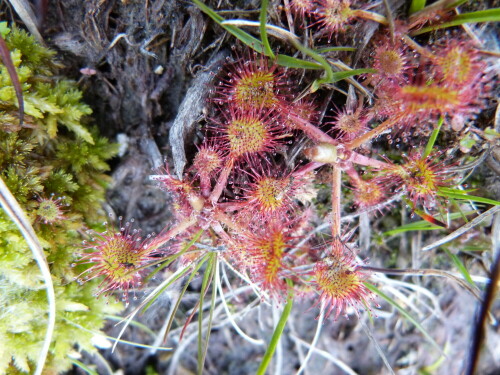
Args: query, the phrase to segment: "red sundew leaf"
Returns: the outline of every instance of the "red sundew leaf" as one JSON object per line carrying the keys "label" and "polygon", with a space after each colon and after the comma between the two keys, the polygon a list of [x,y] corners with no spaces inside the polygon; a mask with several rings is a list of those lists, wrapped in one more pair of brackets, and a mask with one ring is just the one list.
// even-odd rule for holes
{"label": "red sundew leaf", "polygon": [[20,125],[23,126],[24,114],[24,103],[22,94],[22,90],[18,76],[10,55],[10,52],[3,38],[0,35],[0,56],[3,62],[6,67],[10,77],[15,90],[17,99],[19,104],[19,117]]}
{"label": "red sundew leaf", "polygon": [[447,225],[444,223],[436,219],[432,216],[425,213],[419,210],[414,210],[415,213],[423,219],[428,222],[435,225],[445,228],[447,228]]}

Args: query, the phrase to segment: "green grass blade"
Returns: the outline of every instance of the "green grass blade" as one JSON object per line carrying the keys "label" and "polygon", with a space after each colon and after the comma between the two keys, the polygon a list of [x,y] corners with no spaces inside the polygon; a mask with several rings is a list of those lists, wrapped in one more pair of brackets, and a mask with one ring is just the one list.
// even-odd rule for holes
{"label": "green grass blade", "polygon": [[71,363],[75,366],[81,369],[90,375],[97,375],[99,374],[95,371],[89,368],[88,366],[81,362],[76,359],[71,359]]}
{"label": "green grass blade", "polygon": [[456,255],[451,253],[448,249],[445,248],[443,249],[450,258],[455,265],[468,283],[473,286],[476,286],[469,273],[466,267]]}
{"label": "green grass blade", "polygon": [[168,334],[171,328],[177,311],[179,307],[183,297],[187,290],[192,280],[202,266],[206,261],[208,259],[208,255],[205,255],[196,266],[191,273],[183,288],[178,297],[175,305],[174,306],[170,317],[165,330],[164,343]]}
{"label": "green grass blade", "polygon": [[274,54],[270,46],[270,44],[267,35],[267,31],[266,27],[267,21],[267,16],[268,0],[262,0],[261,5],[260,18],[259,16],[260,26],[260,32],[262,41],[264,48],[265,54],[271,58],[274,59]]}
{"label": "green grass blade", "polygon": [[[272,58],[274,57],[267,39],[267,28],[277,28],[265,23],[265,19],[267,14],[267,7],[268,1],[263,1],[260,16],[260,21],[257,25],[253,22],[246,22],[248,26],[258,26],[264,42],[257,39],[233,25],[236,21],[241,24],[241,20],[226,20],[204,4],[199,0],[192,0],[195,5],[222,27],[236,37],[242,42],[256,51]],[[291,35],[287,35],[286,39],[299,51],[315,60],[325,71],[324,76],[314,81],[311,86],[311,92],[315,92],[324,84],[333,83],[351,77],[351,76],[375,71],[371,69],[361,69],[339,72],[334,73],[330,64],[320,53],[301,44],[295,36]],[[280,62],[285,66],[305,68],[306,65],[308,69],[319,69],[318,65],[310,62],[301,61],[289,56],[281,55]],[[288,31],[284,34],[291,34]]]}
{"label": "green grass blade", "polygon": [[158,298],[169,286],[180,278],[187,272],[190,270],[187,266],[186,268],[173,278],[160,289],[156,292],[156,295],[152,297],[150,301],[143,307],[142,312],[143,314]]}
{"label": "green grass blade", "polygon": [[419,231],[434,230],[443,229],[442,227],[434,225],[426,221],[422,220],[416,222],[410,223],[385,232],[382,234],[385,236],[392,236],[403,233],[411,231]]}
{"label": "green grass blade", "polygon": [[[273,356],[281,336],[283,332],[285,327],[293,305],[293,294],[291,288],[288,295],[287,301],[279,321],[275,329],[269,345],[266,351],[258,369],[256,373],[258,375],[264,375],[269,364]],[[290,287],[290,283],[287,279],[287,282]]]}
{"label": "green grass blade", "polygon": [[461,217],[464,221],[466,223],[470,222],[469,221],[465,214],[463,212],[460,206],[455,199],[451,198],[449,200],[455,209],[458,210],[459,213],[461,213]]}
{"label": "green grass blade", "polygon": [[500,7],[491,9],[467,13],[461,14],[456,15],[452,20],[441,24],[429,26],[415,31],[411,33],[412,36],[419,35],[428,32],[436,30],[450,27],[457,26],[468,23],[495,22],[500,21]]}
{"label": "green grass blade", "polygon": [[[208,345],[211,332],[213,317],[213,313],[215,309],[215,304],[217,293],[216,288],[214,285],[212,288],[211,304],[210,307],[209,316],[207,324],[207,329],[204,346],[203,353],[201,361],[201,365],[200,368],[203,368],[203,364],[204,364],[208,349]],[[210,277],[212,281],[215,274],[219,272],[219,265],[218,260],[216,254],[213,254],[213,258],[214,260],[213,265],[211,271],[211,275]]]}
{"label": "green grass blade", "polygon": [[335,52],[343,51],[354,52],[358,49],[354,47],[350,47],[338,46],[336,47],[328,47],[316,49],[316,52],[320,53]]}
{"label": "green grass blade", "polygon": [[203,12],[213,19],[216,23],[220,24],[224,19],[223,17],[219,15],[209,7],[205,5],[202,1],[196,0],[192,0],[195,5]]}
{"label": "green grass blade", "polygon": [[470,0],[458,0],[450,4],[445,8],[447,9],[451,9],[459,6],[465,3]]}
{"label": "green grass blade", "polygon": [[359,75],[369,73],[376,73],[376,69],[365,68],[367,69],[355,69],[346,71],[336,72],[333,73],[331,78],[330,81],[324,83],[334,83],[338,81],[346,79],[356,75]]}
{"label": "green grass blade", "polygon": [[424,8],[426,4],[426,0],[412,0],[410,7],[410,11],[409,9],[410,14],[416,13]]}
{"label": "green grass blade", "polygon": [[192,0],[195,5],[203,12],[213,20],[219,25],[238,39],[243,43],[256,51],[260,53],[266,53],[263,43],[258,39],[249,34],[242,30],[234,26],[230,25],[223,25],[222,23],[225,19],[219,15],[214,11],[199,0]]}
{"label": "green grass blade", "polygon": [[[209,256],[207,268],[204,273],[200,295],[200,299],[198,307],[198,365],[197,375],[203,375],[203,367],[206,355],[206,351],[208,347],[208,339],[211,332],[207,331],[207,337],[206,335],[205,345],[203,345],[203,301],[205,297],[207,292],[214,274],[216,259],[217,255],[215,253],[211,253]],[[213,290],[211,295],[216,295],[215,290]],[[212,316],[213,310],[211,307],[210,316]]]}
{"label": "green grass blade", "polygon": [[311,91],[314,92],[318,90],[322,84],[330,82],[332,79],[334,74],[331,66],[325,58],[321,55],[315,51],[303,45],[299,42],[291,38],[290,41],[296,49],[310,57],[315,60],[324,68],[325,72],[325,77],[314,81],[311,87]]}
{"label": "green grass blade", "polygon": [[306,69],[321,70],[323,69],[323,66],[317,63],[289,56],[288,55],[278,54],[276,61],[278,65],[284,66],[290,68]]}
{"label": "green grass blade", "polygon": [[482,197],[469,195],[458,189],[442,188],[438,188],[437,195],[447,198],[466,200],[474,202],[482,203],[496,206],[500,204],[500,202],[498,201]]}
{"label": "green grass blade", "polygon": [[[84,327],[79,324],[72,321],[66,318],[63,318],[67,323],[72,325],[77,328],[92,334],[95,335],[100,335],[108,340],[127,345],[132,346],[149,349],[153,349],[161,351],[170,351],[174,348],[164,347],[159,347],[150,345],[142,344],[135,342],[124,340],[103,334],[103,333],[98,331],[89,329]],[[156,335],[153,336],[156,337]]]}
{"label": "green grass blade", "polygon": [[440,117],[438,121],[437,127],[434,129],[425,148],[424,154],[422,156],[422,160],[428,157],[430,154],[433,148],[438,135],[442,125],[444,121],[442,117]]}
{"label": "green grass blade", "polygon": [[[132,320],[129,325],[134,326],[150,335],[151,337],[156,338],[156,333],[147,326],[146,325],[135,320]],[[120,322],[124,319],[122,317],[110,315],[106,315],[105,318],[116,322]]]}
{"label": "green grass blade", "polygon": [[[434,225],[427,221],[423,220],[404,225],[383,233],[384,236],[393,236],[402,233],[410,231],[414,231],[433,230],[443,229],[442,227]],[[454,220],[462,217],[463,214],[466,215],[474,214],[474,211],[469,211],[464,213],[463,212],[451,213],[449,216],[450,220]]]}
{"label": "green grass blade", "polygon": [[466,194],[477,191],[477,189],[461,189],[453,188],[441,187],[440,190],[444,193],[448,192],[462,194]]}
{"label": "green grass blade", "polygon": [[378,295],[385,300],[391,305],[397,309],[401,314],[403,316],[415,326],[434,347],[439,350],[441,354],[442,350],[436,342],[417,320],[409,313],[395,301],[390,297],[373,285],[365,282],[364,284],[369,290]]}
{"label": "green grass blade", "polygon": [[192,240],[187,244],[176,254],[172,256],[168,257],[162,265],[158,267],[144,278],[143,282],[144,284],[149,281],[152,277],[160,271],[172,264],[173,262],[181,256],[190,248],[196,243],[203,233],[203,229],[200,230],[200,231],[195,234]]}

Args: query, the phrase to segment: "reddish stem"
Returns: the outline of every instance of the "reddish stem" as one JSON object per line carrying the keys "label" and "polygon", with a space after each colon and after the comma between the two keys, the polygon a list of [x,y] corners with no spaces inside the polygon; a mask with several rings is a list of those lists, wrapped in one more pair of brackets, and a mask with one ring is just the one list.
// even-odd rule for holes
{"label": "reddish stem", "polygon": [[332,226],[331,230],[333,239],[340,239],[341,235],[341,176],[342,170],[339,166],[334,164],[333,166],[332,177]]}
{"label": "reddish stem", "polygon": [[226,186],[229,175],[234,165],[234,161],[235,161],[233,157],[230,157],[227,161],[219,177],[216,185],[209,197],[209,201],[213,204],[215,204],[219,199],[225,186]]}
{"label": "reddish stem", "polygon": [[360,165],[368,166],[380,169],[385,169],[390,167],[391,165],[385,162],[370,158],[363,155],[355,152],[351,152],[351,153],[346,161],[347,161]]}
{"label": "reddish stem", "polygon": [[388,25],[389,23],[387,18],[377,13],[372,12],[360,9],[358,9],[353,11],[354,18],[355,17],[364,19],[366,20],[370,20],[379,23],[383,25]]}
{"label": "reddish stem", "polygon": [[385,121],[376,128],[347,143],[345,146],[350,149],[353,149],[358,147],[374,138],[378,136],[389,129],[397,123],[404,115],[399,115]]}
{"label": "reddish stem", "polygon": [[164,245],[169,241],[179,234],[185,231],[198,222],[195,217],[190,217],[185,219],[177,224],[172,228],[165,232],[159,234],[152,242],[151,247],[157,249]]}
{"label": "reddish stem", "polygon": [[361,178],[355,168],[350,164],[343,166],[343,170],[346,172],[350,179],[358,183],[361,181]]}
{"label": "reddish stem", "polygon": [[314,162],[309,162],[309,163],[305,165],[293,172],[292,176],[296,178],[301,177],[308,173],[317,169],[325,164],[326,163]]}
{"label": "reddish stem", "polygon": [[336,140],[325,133],[317,127],[312,124],[308,121],[298,116],[291,114],[291,117],[293,117],[293,121],[296,126],[301,130],[308,135],[310,139],[319,143],[328,143],[336,145],[339,143]]}
{"label": "reddish stem", "polygon": [[220,222],[221,223],[235,232],[239,234],[243,234],[248,236],[250,235],[247,229],[239,225],[227,215],[219,210],[218,209],[214,215],[214,217],[218,222],[220,226]]}

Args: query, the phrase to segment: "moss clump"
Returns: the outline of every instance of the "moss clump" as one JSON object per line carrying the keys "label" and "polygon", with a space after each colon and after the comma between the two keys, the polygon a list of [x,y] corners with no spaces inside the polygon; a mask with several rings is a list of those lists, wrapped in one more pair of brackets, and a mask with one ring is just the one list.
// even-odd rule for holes
{"label": "moss clump", "polygon": [[[116,154],[117,147],[98,135],[96,131],[83,123],[84,116],[91,113],[90,108],[80,101],[82,95],[73,81],[61,79],[53,75],[57,68],[53,52],[41,46],[25,32],[16,28],[9,29],[5,23],[0,23],[0,31],[8,46],[22,86],[26,114],[23,126],[19,125],[17,100],[7,69],[0,63],[0,175],[26,212],[41,242],[51,269],[57,301],[57,322],[49,356],[45,369],[45,373],[59,373],[71,367],[70,355],[80,350],[95,351],[90,338],[104,325],[103,315],[118,312],[122,305],[95,298],[94,293],[96,286],[94,282],[79,285],[73,281],[82,270],[72,266],[75,254],[82,241],[81,234],[87,229],[101,225],[106,216],[101,207],[109,177],[103,173],[109,169],[106,160]],[[47,298],[40,272],[25,241],[16,226],[0,207],[0,373],[29,373],[33,371],[46,332],[47,312]]]}

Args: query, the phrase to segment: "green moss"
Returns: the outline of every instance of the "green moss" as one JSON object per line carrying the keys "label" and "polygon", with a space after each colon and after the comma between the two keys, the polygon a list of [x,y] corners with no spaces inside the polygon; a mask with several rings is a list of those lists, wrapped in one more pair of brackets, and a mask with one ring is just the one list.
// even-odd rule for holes
{"label": "green moss", "polygon": [[[50,266],[56,294],[57,322],[45,372],[58,373],[68,369],[71,365],[70,355],[79,350],[93,351],[92,335],[104,325],[104,315],[119,312],[121,304],[96,299],[94,295],[97,281],[80,285],[74,281],[80,271],[71,266],[82,240],[81,233],[88,228],[96,227],[106,219],[101,207],[109,177],[104,174],[109,168],[105,161],[116,154],[117,147],[98,135],[98,131],[85,123],[85,116],[92,112],[81,100],[82,94],[73,81],[57,78],[53,52],[37,44],[31,36],[15,27],[9,30],[4,23],[0,23],[0,30],[9,48],[22,85],[26,116],[24,127],[19,126],[17,99],[6,68],[0,63],[0,175],[25,210],[39,238]],[[0,374],[32,373],[42,345],[46,329],[48,304],[43,279],[28,247],[16,226],[0,207]],[[51,215],[49,219],[40,217],[44,200],[57,203],[60,215]]]}

